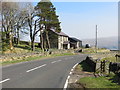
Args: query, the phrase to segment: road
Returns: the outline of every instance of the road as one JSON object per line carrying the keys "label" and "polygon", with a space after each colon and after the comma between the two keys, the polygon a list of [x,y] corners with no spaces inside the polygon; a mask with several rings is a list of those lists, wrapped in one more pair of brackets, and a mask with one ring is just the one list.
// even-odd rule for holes
{"label": "road", "polygon": [[75,64],[80,62],[86,58],[86,55],[75,55],[71,56],[62,56],[54,58],[39,60],[32,61],[26,62],[24,62],[7,66],[2,67],[2,81],[0,81],[0,84],[2,84],[2,88],[63,88],[67,77],[68,76],[70,71]]}

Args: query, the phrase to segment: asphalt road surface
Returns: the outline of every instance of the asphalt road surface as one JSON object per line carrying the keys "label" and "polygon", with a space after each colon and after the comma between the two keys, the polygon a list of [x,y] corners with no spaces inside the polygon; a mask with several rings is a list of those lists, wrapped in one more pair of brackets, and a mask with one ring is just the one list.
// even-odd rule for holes
{"label": "asphalt road surface", "polygon": [[74,55],[72,56],[62,56],[54,58],[40,60],[25,62],[20,63],[7,66],[2,67],[2,81],[0,81],[0,84],[2,84],[2,88],[63,88],[67,77],[68,76],[70,71],[75,64],[80,62],[86,58],[86,55]]}

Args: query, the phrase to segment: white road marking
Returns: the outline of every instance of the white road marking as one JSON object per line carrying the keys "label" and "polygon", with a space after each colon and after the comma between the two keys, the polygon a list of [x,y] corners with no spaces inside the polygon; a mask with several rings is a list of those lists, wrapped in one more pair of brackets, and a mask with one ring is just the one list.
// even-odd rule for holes
{"label": "white road marking", "polygon": [[74,69],[71,69],[72,72]]}
{"label": "white road marking", "polygon": [[50,63],[55,63],[57,61],[54,61]]}
{"label": "white road marking", "polygon": [[65,83],[64,88],[63,90],[66,90],[68,85],[68,81],[70,77],[71,76],[68,76]]}
{"label": "white road marking", "polygon": [[53,63],[60,62],[62,60],[59,60],[57,61],[50,62]]}
{"label": "white road marking", "polygon": [[59,63],[61,60],[58,60]]}
{"label": "white road marking", "polygon": [[68,76],[68,80],[70,77],[71,76]]}
{"label": "white road marking", "polygon": [[40,68],[46,66],[46,64],[39,66],[32,69],[25,71],[27,72],[31,72],[32,71]]}
{"label": "white road marking", "polygon": [[1,81],[0,80],[0,84],[9,80],[11,80],[9,78]]}
{"label": "white road marking", "polygon": [[64,59],[67,60],[74,58],[75,57],[69,57],[67,58]]}
{"label": "white road marking", "polygon": [[71,75],[72,73],[73,72],[68,73]]}
{"label": "white road marking", "polygon": [[[70,77],[70,76],[68,76],[64,85],[64,89],[62,90],[67,90],[68,85]],[[69,74],[70,75],[71,75],[73,71],[75,68],[79,63],[78,63],[74,65]]]}
{"label": "white road marking", "polygon": [[75,67],[80,63],[78,63],[74,65],[73,68],[74,70],[75,68]]}

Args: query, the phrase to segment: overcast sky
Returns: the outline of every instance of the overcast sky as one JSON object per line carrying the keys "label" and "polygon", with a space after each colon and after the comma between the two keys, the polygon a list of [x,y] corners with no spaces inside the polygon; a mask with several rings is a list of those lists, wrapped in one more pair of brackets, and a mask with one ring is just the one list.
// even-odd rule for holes
{"label": "overcast sky", "polygon": [[[86,39],[95,38],[95,26],[98,25],[98,37],[108,37],[117,36],[118,34],[118,3],[116,2],[53,2],[53,3],[56,8],[57,15],[59,15],[59,17],[61,24],[62,31],[66,33],[68,35],[74,37],[76,37],[80,39]],[[34,4],[35,6],[35,3]]]}

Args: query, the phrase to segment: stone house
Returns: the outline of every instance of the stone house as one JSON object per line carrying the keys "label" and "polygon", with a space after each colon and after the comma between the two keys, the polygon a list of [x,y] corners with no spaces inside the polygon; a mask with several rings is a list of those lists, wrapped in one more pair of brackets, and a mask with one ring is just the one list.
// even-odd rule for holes
{"label": "stone house", "polygon": [[49,37],[51,48],[64,49],[70,49],[70,43],[68,39],[68,35],[64,34],[66,33],[60,32],[55,32],[52,28],[49,32]]}
{"label": "stone house", "polygon": [[70,48],[76,49],[80,49],[78,48],[82,47],[82,41],[76,38],[70,37],[69,38],[70,44]]}

